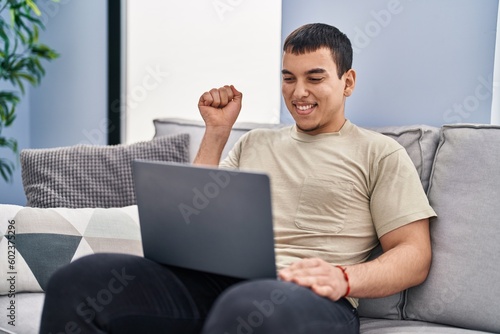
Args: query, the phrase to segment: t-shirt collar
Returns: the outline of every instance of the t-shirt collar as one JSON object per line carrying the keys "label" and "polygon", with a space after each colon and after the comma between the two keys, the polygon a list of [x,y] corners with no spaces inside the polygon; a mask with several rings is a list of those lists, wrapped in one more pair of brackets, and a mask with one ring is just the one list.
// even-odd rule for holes
{"label": "t-shirt collar", "polygon": [[338,132],[323,133],[315,135],[311,135],[301,132],[297,131],[297,126],[294,124],[291,128],[290,134],[293,139],[304,142],[311,142],[321,140],[327,138],[338,137],[347,134],[352,127],[352,123],[347,119],[344,124]]}

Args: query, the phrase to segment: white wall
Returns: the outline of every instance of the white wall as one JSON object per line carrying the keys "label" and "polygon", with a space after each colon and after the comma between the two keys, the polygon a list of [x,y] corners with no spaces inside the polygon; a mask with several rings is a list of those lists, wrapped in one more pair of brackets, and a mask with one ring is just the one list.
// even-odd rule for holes
{"label": "white wall", "polygon": [[[352,42],[355,50],[353,67],[357,70],[358,76],[356,91],[348,100],[346,113],[351,120],[360,125],[371,126],[414,124],[422,123],[439,126],[445,123],[466,122],[489,123],[491,118],[492,82],[498,7],[498,0],[364,0],[350,1],[308,0],[288,0],[283,2],[283,37],[299,25],[311,22],[325,22],[336,26],[348,35]],[[282,111],[282,122],[291,122],[284,105]]]}
{"label": "white wall", "polygon": [[154,134],[153,119],[164,117],[181,117],[189,119],[201,119],[196,106],[200,95],[211,88],[231,84],[244,93],[242,111],[238,120],[269,123],[279,123],[280,87],[281,0],[218,0],[202,1],[144,0],[138,1],[127,1],[127,64],[126,143],[151,139]]}

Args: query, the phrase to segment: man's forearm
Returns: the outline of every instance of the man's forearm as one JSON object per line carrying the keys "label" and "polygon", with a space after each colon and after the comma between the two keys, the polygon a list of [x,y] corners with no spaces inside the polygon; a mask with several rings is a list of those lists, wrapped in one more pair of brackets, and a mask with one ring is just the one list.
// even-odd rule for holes
{"label": "man's forearm", "polygon": [[194,164],[203,165],[214,166],[218,166],[220,161],[221,156],[230,134],[230,129],[211,128],[207,128],[200,144],[200,146],[196,156],[194,160]]}
{"label": "man's forearm", "polygon": [[430,253],[423,252],[412,245],[407,245],[403,244],[386,252],[373,261],[345,267],[348,275],[351,290],[349,296],[359,298],[375,298],[384,297],[401,291],[421,283],[426,279],[430,264]]}

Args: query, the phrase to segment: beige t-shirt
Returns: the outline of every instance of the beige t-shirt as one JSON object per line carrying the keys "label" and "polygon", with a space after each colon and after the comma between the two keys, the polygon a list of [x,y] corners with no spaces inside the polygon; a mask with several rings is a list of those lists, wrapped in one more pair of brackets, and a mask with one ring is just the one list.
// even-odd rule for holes
{"label": "beige t-shirt", "polygon": [[225,160],[221,162],[221,167],[264,172],[270,176],[271,183],[277,267],[282,269],[298,259],[318,257],[334,265],[348,265],[366,261],[381,236],[408,223],[435,215],[424,192],[414,165],[403,147],[393,139],[375,132],[360,128],[347,121],[339,132],[311,136],[297,131],[295,126],[278,129],[255,129],[242,136]]}

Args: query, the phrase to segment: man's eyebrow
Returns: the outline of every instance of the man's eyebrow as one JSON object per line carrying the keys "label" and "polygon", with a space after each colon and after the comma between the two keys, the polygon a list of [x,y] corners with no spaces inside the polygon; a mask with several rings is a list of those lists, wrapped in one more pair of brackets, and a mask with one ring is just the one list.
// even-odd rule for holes
{"label": "man's eyebrow", "polygon": [[322,68],[316,68],[312,69],[306,72],[306,74],[317,74],[326,73],[326,70]]}
{"label": "man's eyebrow", "polygon": [[[328,72],[325,69],[321,68],[316,68],[306,71],[306,74],[320,74]],[[281,71],[283,75],[293,75],[293,73],[288,70],[284,69]]]}

